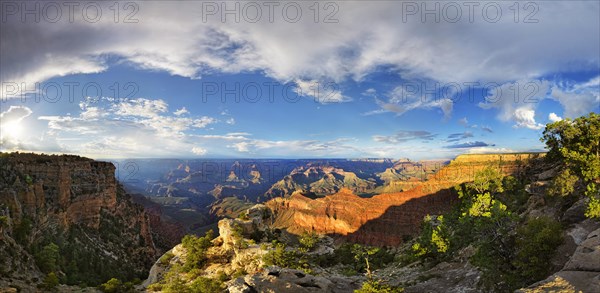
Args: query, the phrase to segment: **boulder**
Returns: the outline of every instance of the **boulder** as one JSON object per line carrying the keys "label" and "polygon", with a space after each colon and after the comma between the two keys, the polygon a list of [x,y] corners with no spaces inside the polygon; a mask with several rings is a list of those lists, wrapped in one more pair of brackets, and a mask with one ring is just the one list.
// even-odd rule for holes
{"label": "boulder", "polygon": [[353,283],[349,278],[333,278],[327,279],[323,277],[309,275],[299,270],[283,268],[273,266],[266,269],[261,273],[246,276],[238,278],[227,283],[227,292],[233,293],[266,292],[296,292],[300,293],[307,292],[321,292],[334,293],[351,292],[359,286]]}

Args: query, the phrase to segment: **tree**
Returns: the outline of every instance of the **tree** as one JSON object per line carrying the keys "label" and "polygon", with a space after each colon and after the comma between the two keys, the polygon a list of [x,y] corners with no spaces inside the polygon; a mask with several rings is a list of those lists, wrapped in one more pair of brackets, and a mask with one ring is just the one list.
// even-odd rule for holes
{"label": "tree", "polygon": [[589,198],[589,204],[586,212],[586,216],[592,218],[600,218],[600,198],[595,184],[600,183],[600,115],[592,112],[587,116],[578,117],[574,120],[566,119],[552,123],[547,125],[540,140],[546,143],[547,148],[549,149],[548,158],[554,160],[558,160],[564,163],[565,167],[570,170],[573,174],[581,178],[587,189],[586,194]]}
{"label": "tree", "polygon": [[444,223],[444,216],[440,215],[441,216],[434,217],[427,215],[424,219],[422,232],[416,242],[412,247],[413,252],[417,257],[426,258],[433,258],[438,259],[449,250],[449,246],[448,234],[447,228]]}
{"label": "tree", "polygon": [[474,177],[474,181],[467,185],[473,189],[480,194],[485,192],[500,193],[504,191],[502,183],[503,175],[497,168],[487,167],[480,171],[476,172]]}
{"label": "tree", "polygon": [[370,280],[365,281],[360,289],[354,290],[354,293],[399,293],[404,292],[404,289],[400,288],[392,287],[388,285],[383,284],[382,285],[380,281]]}
{"label": "tree", "polygon": [[309,233],[307,232],[303,233],[299,238],[299,240],[301,247],[300,249],[304,252],[312,251],[314,249],[316,245],[319,241],[319,236],[313,231]]}
{"label": "tree", "polygon": [[551,257],[554,253],[556,249],[563,241],[562,235],[562,231],[560,223],[548,217],[542,217],[530,220],[524,225],[518,228],[515,244],[517,253],[516,258],[513,263],[519,272],[521,285],[531,284],[544,278],[550,273],[551,263]]}
{"label": "tree", "polygon": [[208,248],[212,246],[213,233],[212,229],[206,232],[205,237],[199,237],[192,235],[186,235],[182,240],[182,245],[186,250],[186,261],[183,268],[185,271],[189,271],[195,268],[199,268],[206,260],[206,252]]}
{"label": "tree", "polygon": [[59,280],[55,273],[53,272],[51,272],[47,274],[42,283],[42,287],[49,290],[54,290],[59,284]]}
{"label": "tree", "polygon": [[59,251],[59,247],[54,243],[50,243],[42,248],[42,250],[35,255],[36,263],[42,272],[49,273],[57,270],[57,263],[60,256]]}
{"label": "tree", "polygon": [[123,284],[122,283],[119,279],[115,278],[112,278],[105,283],[99,286],[99,288],[102,292],[111,293],[117,293],[121,292]]}
{"label": "tree", "polygon": [[567,196],[571,194],[575,191],[575,187],[579,179],[576,175],[574,175],[570,169],[565,169],[554,179],[548,191],[549,195],[560,196]]}
{"label": "tree", "polygon": [[201,277],[197,278],[191,283],[189,287],[191,291],[191,292],[204,293],[218,293],[223,291],[224,287],[223,283],[221,281],[214,279],[204,277]]}

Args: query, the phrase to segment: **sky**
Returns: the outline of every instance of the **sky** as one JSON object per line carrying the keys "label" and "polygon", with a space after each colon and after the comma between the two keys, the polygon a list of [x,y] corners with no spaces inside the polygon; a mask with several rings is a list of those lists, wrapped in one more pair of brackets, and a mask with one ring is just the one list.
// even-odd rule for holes
{"label": "sky", "polygon": [[75,154],[96,158],[348,158],[371,157],[426,159],[450,158],[465,153],[544,151],[540,138],[546,123],[600,112],[600,1],[461,2],[411,1],[291,1],[281,2],[225,1],[167,1],[111,2],[89,1],[19,2],[3,1],[0,12],[0,150]]}

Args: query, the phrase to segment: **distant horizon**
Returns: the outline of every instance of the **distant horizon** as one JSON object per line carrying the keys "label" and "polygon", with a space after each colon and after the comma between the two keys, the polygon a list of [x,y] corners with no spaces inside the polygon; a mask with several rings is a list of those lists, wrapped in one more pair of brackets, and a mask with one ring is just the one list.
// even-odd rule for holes
{"label": "distant horizon", "polygon": [[460,156],[477,155],[528,154],[532,154],[547,153],[547,151],[533,151],[509,152],[485,153],[464,153],[451,157],[423,159],[415,159],[408,157],[399,157],[395,158],[391,157],[296,157],[298,158],[290,157],[281,158],[275,157],[255,157],[257,158],[249,157],[244,158],[242,157],[190,157],[133,157],[111,158],[97,158],[71,153],[50,153],[40,152],[18,151],[0,151],[0,153],[4,153],[9,154],[14,153],[44,155],[54,155],[59,156],[63,155],[72,156],[77,156],[98,161],[110,161],[133,160],[204,160],[237,160],[241,161],[264,160],[349,160],[388,160],[397,161],[405,159],[415,162],[424,161],[430,161],[451,160]]}

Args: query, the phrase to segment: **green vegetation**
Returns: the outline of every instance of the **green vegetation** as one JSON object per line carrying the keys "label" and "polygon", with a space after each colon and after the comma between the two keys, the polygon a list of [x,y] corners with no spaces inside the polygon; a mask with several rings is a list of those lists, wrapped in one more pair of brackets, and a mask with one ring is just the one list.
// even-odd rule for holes
{"label": "green vegetation", "polygon": [[434,218],[429,215],[425,217],[422,230],[421,235],[413,245],[412,249],[416,256],[425,258],[429,258],[445,253],[448,249],[448,234],[446,226],[444,224],[444,217],[441,216]]}
{"label": "green vegetation", "polygon": [[[153,284],[148,287],[148,291],[157,291],[177,293],[214,293],[221,292],[225,288],[223,282],[230,277],[222,273],[216,278],[209,278],[201,276],[203,268],[208,260],[207,252],[209,248],[213,246],[212,241],[214,232],[210,229],[204,236],[200,237],[192,235],[186,235],[182,241],[182,247],[186,250],[185,257],[183,264],[176,263],[170,266],[168,271],[160,282]],[[171,253],[167,253],[161,257],[160,262],[165,265],[169,264],[174,255]]]}
{"label": "green vegetation", "polygon": [[31,232],[32,228],[32,224],[33,224],[31,219],[27,217],[23,217],[21,221],[16,227],[13,232],[14,238],[17,242],[27,248],[29,244],[27,239],[29,236]]}
{"label": "green vegetation", "polygon": [[192,235],[186,235],[182,240],[182,245],[186,250],[186,259],[185,264],[183,268],[184,271],[189,271],[196,268],[201,268],[204,264],[206,260],[206,252],[209,247],[212,247],[212,243],[214,231],[209,230],[204,237],[199,237]]}
{"label": "green vegetation", "polygon": [[131,282],[122,283],[119,279],[115,278],[112,278],[105,283],[101,285],[97,288],[103,292],[110,293],[124,293],[135,292],[134,286],[135,285]]}
{"label": "green vegetation", "polygon": [[470,261],[482,271],[480,284],[485,290],[498,291],[512,291],[544,278],[549,273],[550,261],[556,249],[562,243],[562,229],[558,222],[549,218],[540,218],[527,221],[519,218],[518,213],[527,196],[522,193],[522,183],[514,177],[503,177],[497,169],[487,168],[475,174],[474,182],[455,187],[461,201],[448,214],[437,216],[427,216],[424,221],[422,231],[412,247],[412,256],[409,261],[417,259],[435,263],[446,260],[457,254],[459,250],[471,245],[476,250]]}
{"label": "green vegetation", "polygon": [[8,217],[6,216],[0,216],[0,232],[1,230],[1,229],[7,227],[8,225]]}
{"label": "green vegetation", "polygon": [[392,287],[388,285],[383,284],[379,281],[369,280],[365,282],[364,282],[361,288],[362,289],[354,290],[354,293],[399,293],[404,292],[404,289],[395,287]]}
{"label": "green vegetation", "polygon": [[572,173],[570,169],[566,169],[561,172],[553,181],[548,191],[548,195],[558,196],[562,196],[562,197],[570,195],[574,193],[576,185],[580,179]]}
{"label": "green vegetation", "polygon": [[58,267],[57,263],[60,257],[59,251],[59,247],[54,243],[50,243],[42,248],[42,250],[35,255],[36,264],[40,269],[43,273],[48,273],[56,271]]}
{"label": "green vegetation", "polygon": [[306,232],[302,234],[299,238],[300,246],[300,248],[302,252],[306,252],[314,250],[319,241],[319,236],[313,231],[309,232],[311,233]]}
{"label": "green vegetation", "polygon": [[162,256],[161,256],[159,260],[160,264],[164,266],[169,264],[169,262],[173,259],[174,255],[173,253],[169,251]]}
{"label": "green vegetation", "polygon": [[600,218],[600,194],[597,186],[600,182],[600,138],[600,115],[592,112],[587,116],[578,117],[574,120],[566,119],[549,124],[545,128],[541,141],[546,143],[549,150],[548,159],[563,162],[564,172],[554,180],[553,192],[563,195],[566,193],[572,193],[576,188],[577,181],[574,177],[576,175],[585,187],[585,193],[589,198],[587,210],[585,215],[590,218]]}
{"label": "green vegetation", "polygon": [[54,291],[59,284],[59,280],[55,273],[53,272],[49,272],[51,273],[48,273],[42,282],[40,287],[44,289]]}
{"label": "green vegetation", "polygon": [[310,264],[308,257],[305,253],[301,253],[296,249],[289,249],[284,243],[273,241],[272,245],[274,249],[269,251],[263,256],[263,260],[266,266],[271,266],[273,265],[282,267],[302,270],[307,273],[311,273]]}

